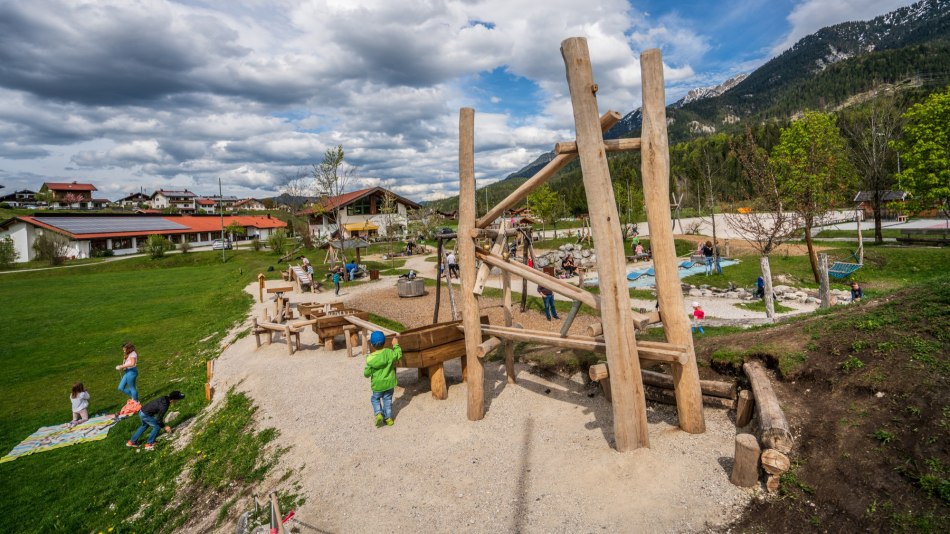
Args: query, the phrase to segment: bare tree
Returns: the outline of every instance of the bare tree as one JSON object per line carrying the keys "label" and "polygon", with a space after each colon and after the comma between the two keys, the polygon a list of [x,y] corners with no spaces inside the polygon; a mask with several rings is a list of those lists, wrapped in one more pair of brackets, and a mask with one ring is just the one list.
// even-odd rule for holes
{"label": "bare tree", "polygon": [[782,198],[767,152],[756,144],[751,129],[747,129],[741,144],[730,146],[738,159],[741,171],[750,183],[754,195],[751,204],[751,210],[746,213],[726,213],[725,218],[728,225],[751,244],[759,252],[762,275],[764,282],[764,300],[766,307],[766,315],[771,320],[774,316],[773,292],[769,260],[770,254],[783,243],[793,237],[800,223],[796,214],[785,211]]}
{"label": "bare tree", "polygon": [[871,193],[870,199],[874,218],[875,242],[879,244],[883,243],[881,219],[885,192],[893,186],[894,180],[892,165],[896,158],[896,152],[892,145],[901,133],[903,118],[893,96],[886,96],[874,100],[868,107],[854,112],[840,121],[843,130],[848,143],[848,153],[850,161],[859,173],[862,187]]}
{"label": "bare tree", "polygon": [[393,245],[394,241],[393,230],[395,229],[398,218],[398,205],[396,197],[393,193],[386,191],[383,196],[382,202],[379,208],[379,216],[384,232],[389,243],[389,254],[391,261],[391,268],[395,268],[394,261],[394,254]]}
{"label": "bare tree", "polygon": [[306,207],[314,193],[313,183],[305,169],[298,169],[294,174],[285,176],[285,183],[279,190],[286,199],[286,204],[290,209],[290,226],[294,233],[300,236],[305,247],[312,248],[312,238],[310,230],[308,217],[299,212]]}
{"label": "bare tree", "polygon": [[334,197],[338,197],[344,194],[355,173],[355,168],[347,164],[344,160],[344,148],[339,145],[326,150],[322,163],[313,166],[312,172],[316,191],[321,196],[326,208],[333,213],[333,223],[337,225],[339,235],[340,251],[345,255],[344,249],[345,237],[340,214],[340,206],[338,202],[333,202]]}

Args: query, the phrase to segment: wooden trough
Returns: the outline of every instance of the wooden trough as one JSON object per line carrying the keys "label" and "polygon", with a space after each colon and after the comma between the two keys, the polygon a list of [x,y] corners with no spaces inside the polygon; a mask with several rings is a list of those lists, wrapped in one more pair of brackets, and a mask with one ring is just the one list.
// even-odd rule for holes
{"label": "wooden trough", "polygon": [[[456,358],[461,358],[464,381],[466,364],[466,350],[464,334],[460,328],[461,320],[435,324],[407,330],[398,335],[404,356],[396,363],[396,368],[415,368],[420,370],[420,377],[426,374],[429,378],[431,393],[437,399],[443,400],[447,398],[447,387],[444,371],[444,362]],[[488,316],[481,316],[481,324],[488,324]],[[387,336],[386,346],[391,346],[392,336]]]}
{"label": "wooden trough", "polygon": [[[323,343],[326,351],[332,351],[335,336],[344,334],[356,336],[351,332],[347,332],[344,328],[352,325],[347,319],[347,317],[354,317],[366,321],[369,319],[369,313],[356,309],[343,308],[329,311],[325,313],[321,310],[311,310],[309,315],[311,319],[313,331],[317,334],[319,341]],[[355,340],[351,339],[348,343],[355,344]]]}

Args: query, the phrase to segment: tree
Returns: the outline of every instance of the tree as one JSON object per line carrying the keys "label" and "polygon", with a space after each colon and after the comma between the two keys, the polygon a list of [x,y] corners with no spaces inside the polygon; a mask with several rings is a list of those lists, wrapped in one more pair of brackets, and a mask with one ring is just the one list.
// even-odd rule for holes
{"label": "tree", "polygon": [[893,96],[886,96],[876,99],[864,108],[856,110],[841,118],[842,129],[848,141],[848,153],[852,164],[860,176],[861,188],[871,193],[871,203],[874,220],[875,243],[883,243],[882,226],[881,222],[884,192],[892,188],[895,180],[892,171],[897,154],[892,145],[899,135],[903,121],[898,107]]}
{"label": "tree", "polygon": [[904,167],[898,176],[901,182],[912,194],[912,206],[917,212],[939,206],[950,226],[950,86],[945,92],[932,94],[927,100],[911,107],[903,116],[907,121],[905,126],[903,140],[894,144],[901,156]]}
{"label": "tree", "polygon": [[167,251],[173,250],[175,247],[168,239],[161,235],[153,234],[148,237],[140,247],[139,253],[149,254],[152,259],[158,259],[163,257]]}
{"label": "tree", "polygon": [[725,215],[726,223],[751,244],[760,253],[760,267],[765,286],[763,298],[766,306],[766,314],[769,319],[774,318],[774,305],[769,256],[781,244],[791,238],[798,226],[798,216],[785,210],[773,168],[769,160],[767,152],[758,145],[751,129],[747,129],[741,143],[732,142],[731,147],[743,175],[751,186],[753,193],[749,211],[745,213],[730,213]]}
{"label": "tree", "polygon": [[225,234],[229,236],[230,239],[233,243],[235,235],[246,235],[246,228],[240,224],[236,221],[232,221],[225,229]]}
{"label": "tree", "polygon": [[785,208],[796,211],[804,227],[804,235],[815,280],[819,281],[818,262],[811,233],[824,215],[843,200],[845,195],[852,190],[855,179],[854,171],[848,159],[844,141],[831,114],[816,112],[806,112],[803,118],[792,123],[782,130],[779,144],[774,148],[772,159],[777,183]]}
{"label": "tree", "polygon": [[[355,173],[355,169],[344,162],[345,153],[343,147],[339,145],[335,148],[327,149],[322,163],[313,166],[313,175],[316,191],[327,201],[332,198],[344,195],[348,185]],[[334,216],[334,222],[338,228],[340,250],[343,251],[345,238],[340,215],[340,203],[334,203],[329,207]]]}
{"label": "tree", "polygon": [[637,187],[636,171],[630,167],[619,171],[619,175],[614,175],[613,188],[623,235],[625,240],[638,221],[642,219],[644,208],[644,197],[642,189]]}
{"label": "tree", "polygon": [[532,213],[536,215],[544,223],[551,223],[554,227],[554,237],[557,238],[556,229],[556,225],[557,219],[560,213],[561,203],[559,197],[546,185],[542,185],[528,196],[528,202],[531,208]]}
{"label": "tree", "polygon": [[434,210],[430,208],[419,208],[408,211],[408,217],[413,232],[422,235],[424,239],[431,239],[434,235],[436,231],[443,223],[443,217]]}
{"label": "tree", "polygon": [[391,261],[391,268],[395,268],[394,249],[393,251],[394,237],[393,232],[395,228],[398,215],[398,205],[396,197],[393,193],[386,191],[383,196],[382,202],[379,208],[379,218],[383,231],[389,243],[389,254]]}
{"label": "tree", "polygon": [[4,236],[0,241],[0,268],[7,269],[13,266],[13,265],[19,257],[19,252],[16,250],[14,242],[10,236]]}
{"label": "tree", "polygon": [[268,245],[276,254],[281,255],[285,252],[289,243],[289,239],[286,232],[283,228],[277,228],[268,238]]}
{"label": "tree", "polygon": [[39,260],[46,261],[52,266],[64,264],[69,248],[69,239],[61,234],[48,231],[37,237],[34,242],[33,247]]}

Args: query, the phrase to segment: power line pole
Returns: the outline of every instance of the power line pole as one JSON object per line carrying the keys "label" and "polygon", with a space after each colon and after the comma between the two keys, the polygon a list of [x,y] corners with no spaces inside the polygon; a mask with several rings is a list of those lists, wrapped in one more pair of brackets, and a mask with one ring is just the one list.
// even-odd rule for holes
{"label": "power line pole", "polygon": [[226,261],[225,253],[226,243],[225,237],[224,226],[223,201],[223,197],[221,180],[219,177],[219,201],[218,203],[220,216],[221,226],[222,250],[222,262]]}

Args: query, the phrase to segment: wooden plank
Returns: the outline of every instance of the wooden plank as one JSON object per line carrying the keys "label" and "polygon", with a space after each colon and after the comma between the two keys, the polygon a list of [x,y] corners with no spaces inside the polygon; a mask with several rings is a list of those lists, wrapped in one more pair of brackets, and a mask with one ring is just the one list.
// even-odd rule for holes
{"label": "wooden plank", "polygon": [[[623,138],[621,139],[614,139],[604,140],[604,147],[607,152],[618,152],[638,150],[642,147],[640,138]],[[555,150],[556,155],[565,154],[577,154],[577,143],[573,141],[555,143]]]}
{"label": "wooden plank", "polygon": [[[457,327],[461,325],[461,320],[457,320],[428,325],[412,329],[406,330],[400,334],[400,343],[404,351],[417,351],[465,338],[463,332]],[[487,316],[483,316],[485,321],[487,321]]]}
{"label": "wooden plank", "polygon": [[[481,342],[481,325],[479,319],[478,296],[474,293],[476,256],[474,240],[470,237],[466,237],[458,239],[461,286],[461,312],[466,344],[467,416],[470,421],[483,420],[485,412],[484,391],[484,374],[483,363],[477,356],[478,347]],[[459,120],[459,173],[460,177],[459,200],[459,224],[457,232],[460,236],[471,236],[471,230],[476,227],[474,151],[474,108],[461,108]]]}
{"label": "wooden plank", "polygon": [[743,369],[750,382],[755,400],[755,409],[763,445],[786,454],[790,452],[794,441],[786,418],[773,389],[765,369],[759,361],[751,361],[743,364]]}
{"label": "wooden plank", "polygon": [[[556,156],[548,163],[498,204],[492,208],[482,217],[477,220],[476,228],[485,228],[491,225],[495,219],[503,215],[505,211],[527,197],[530,193],[543,184],[565,166],[576,159],[576,154],[567,154],[560,156]],[[617,111],[609,111],[600,118],[601,131],[605,132],[619,122],[622,117]]]}
{"label": "wooden plank", "polygon": [[597,258],[597,270],[600,284],[601,312],[608,360],[612,373],[612,399],[614,430],[617,450],[622,452],[649,446],[649,436],[643,387],[640,381],[640,367],[629,300],[622,234],[599,122],[592,68],[586,38],[568,38],[561,43],[561,50],[566,68],[576,130],[578,152],[588,206],[597,207],[591,209],[591,227]]}
{"label": "wooden plank", "polygon": [[640,61],[643,98],[641,140],[641,157],[643,186],[654,266],[659,309],[663,312],[664,329],[668,343],[687,347],[687,362],[671,367],[675,384],[677,413],[680,428],[689,433],[701,433],[705,431],[705,425],[697,364],[687,315],[682,312],[684,304],[673,237],[669,197],[670,169],[662,59],[658,48],[643,51]]}

